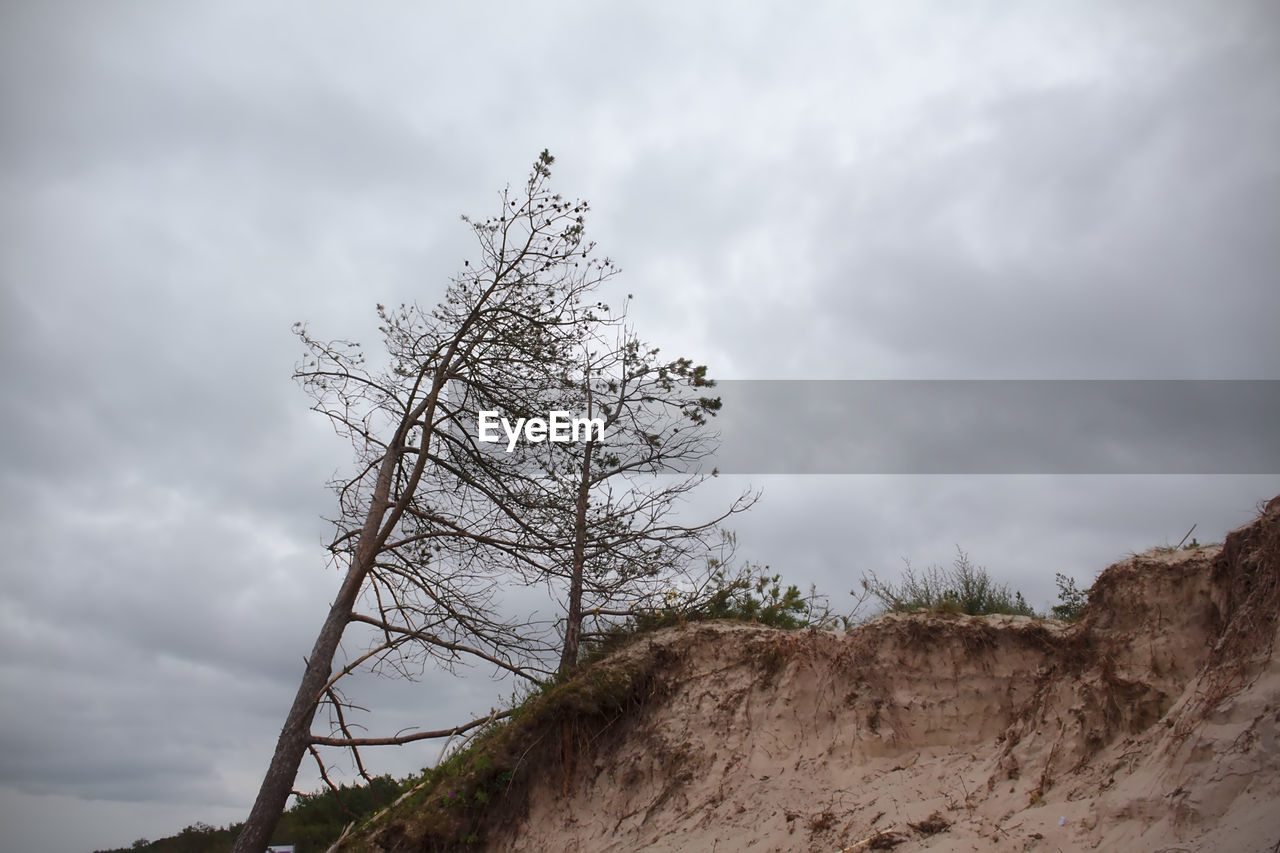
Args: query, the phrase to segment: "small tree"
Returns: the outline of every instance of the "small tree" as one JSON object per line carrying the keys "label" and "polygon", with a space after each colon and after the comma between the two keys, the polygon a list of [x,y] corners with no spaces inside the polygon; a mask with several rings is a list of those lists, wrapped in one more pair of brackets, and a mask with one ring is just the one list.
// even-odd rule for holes
{"label": "small tree", "polygon": [[690,472],[715,449],[715,437],[708,424],[722,406],[719,398],[708,396],[715,383],[707,377],[707,368],[686,358],[662,359],[658,349],[645,345],[633,332],[616,321],[599,327],[595,336],[582,341],[582,368],[566,378],[563,388],[589,418],[599,416],[603,429],[582,442],[557,445],[544,457],[544,473],[563,486],[550,492],[548,528],[561,528],[567,547],[551,551],[541,568],[545,576],[564,579],[565,628],[558,671],[565,674],[577,665],[585,619],[606,619],[655,607],[660,597],[682,582],[697,584],[688,574],[705,574],[715,569],[710,550],[720,539],[718,525],[731,515],[747,510],[759,496],[748,490],[712,517],[690,522],[676,519],[676,506],[711,474]]}
{"label": "small tree", "polygon": [[1058,591],[1059,604],[1054,605],[1050,608],[1054,618],[1066,621],[1077,621],[1082,617],[1088,602],[1088,590],[1079,590],[1074,579],[1061,573],[1054,573]]}

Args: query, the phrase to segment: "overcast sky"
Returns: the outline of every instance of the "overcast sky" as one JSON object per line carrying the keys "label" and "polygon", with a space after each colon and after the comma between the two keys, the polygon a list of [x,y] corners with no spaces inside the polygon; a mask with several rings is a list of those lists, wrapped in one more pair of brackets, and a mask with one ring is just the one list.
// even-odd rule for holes
{"label": "overcast sky", "polygon": [[[637,331],[669,353],[694,356],[725,379],[1280,379],[1280,15],[1268,0],[1029,3],[648,3],[447,4],[15,2],[0,4],[0,336],[3,406],[0,631],[0,809],[4,849],[74,853],[170,834],[197,820],[220,825],[245,817],[337,578],[321,547],[333,501],[323,484],[350,456],[289,377],[300,352],[289,326],[304,319],[318,335],[375,341],[374,303],[435,302],[473,247],[458,214],[489,215],[504,184],[523,181],[536,154],[551,149],[557,190],[593,201],[589,233],[624,270],[608,298],[632,291]],[[740,553],[843,600],[863,572],[951,562],[957,544],[1040,607],[1053,601],[1055,570],[1087,582],[1110,562],[1195,531],[1201,542],[1219,539],[1280,490],[1280,475],[1248,476],[779,476],[711,483],[701,498],[708,507],[750,481],[765,497],[738,525]],[[379,710],[377,735],[404,725],[446,726],[488,710],[500,691],[480,669],[464,679],[430,675],[417,685],[368,681],[359,697]],[[435,760],[437,743],[375,754],[376,768],[403,775]]]}

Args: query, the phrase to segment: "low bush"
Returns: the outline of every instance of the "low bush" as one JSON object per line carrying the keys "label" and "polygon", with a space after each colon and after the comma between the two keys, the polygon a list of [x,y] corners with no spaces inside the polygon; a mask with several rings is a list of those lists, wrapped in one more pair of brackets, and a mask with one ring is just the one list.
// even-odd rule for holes
{"label": "low bush", "polygon": [[1074,579],[1061,573],[1055,573],[1055,578],[1059,592],[1059,604],[1052,606],[1051,611],[1054,618],[1071,622],[1077,621],[1082,617],[1088,601],[1089,590],[1079,590]]}
{"label": "low bush", "polygon": [[919,573],[908,563],[904,571],[902,581],[897,585],[881,580],[871,571],[862,578],[863,589],[878,601],[885,610],[893,612],[930,611],[974,615],[1003,614],[1033,616],[1039,615],[1026,601],[1021,593],[993,580],[985,568],[975,565],[964,551],[957,547],[957,557],[950,568],[934,566]]}

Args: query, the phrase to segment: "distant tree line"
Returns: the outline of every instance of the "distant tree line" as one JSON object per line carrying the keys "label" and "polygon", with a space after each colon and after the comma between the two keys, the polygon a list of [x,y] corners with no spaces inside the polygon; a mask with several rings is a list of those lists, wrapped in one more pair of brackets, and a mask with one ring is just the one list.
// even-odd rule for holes
{"label": "distant tree line", "polygon": [[[348,824],[365,819],[392,804],[403,793],[403,783],[387,775],[373,776],[369,784],[341,785],[336,789],[326,789],[310,794],[299,794],[291,808],[284,813],[269,843],[294,846],[297,853],[324,853],[339,837]],[[237,823],[219,828],[198,821],[172,836],[152,841],[138,839],[130,847],[98,851],[94,853],[221,853],[230,853],[244,823]]]}

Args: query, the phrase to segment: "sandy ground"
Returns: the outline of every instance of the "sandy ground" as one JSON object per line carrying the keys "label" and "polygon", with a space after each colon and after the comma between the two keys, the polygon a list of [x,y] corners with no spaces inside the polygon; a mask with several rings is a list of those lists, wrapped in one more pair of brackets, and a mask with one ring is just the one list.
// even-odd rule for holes
{"label": "sandy ground", "polygon": [[530,793],[525,819],[493,831],[487,849],[507,851],[913,851],[1271,851],[1280,843],[1280,669],[1270,653],[1275,643],[1280,505],[1222,546],[1140,555],[1111,567],[1098,580],[1086,620],[1072,626],[1017,617],[889,616],[850,632],[783,632],[743,625],[699,625],[659,633],[623,653],[644,656],[664,647],[674,661],[664,698],[578,743],[571,767],[548,768]]}

